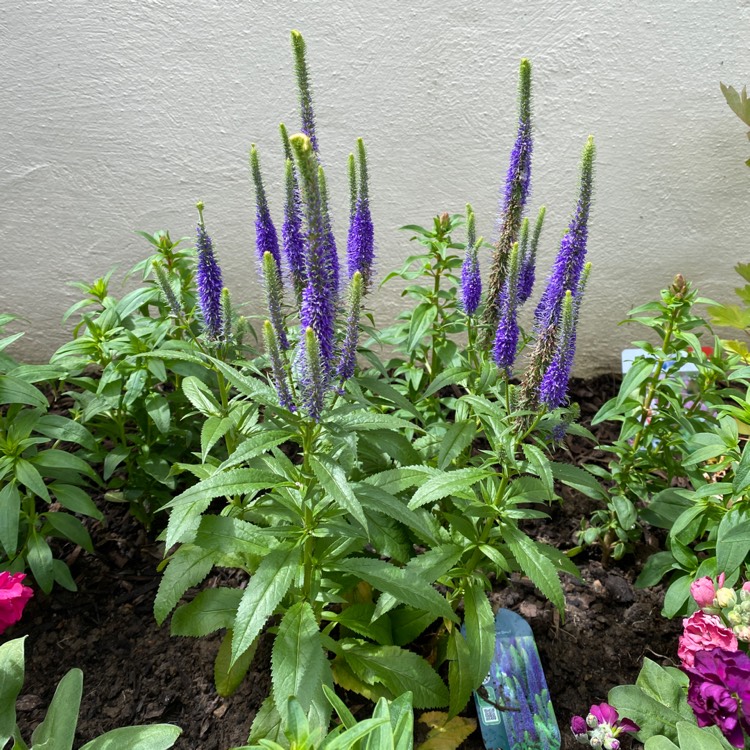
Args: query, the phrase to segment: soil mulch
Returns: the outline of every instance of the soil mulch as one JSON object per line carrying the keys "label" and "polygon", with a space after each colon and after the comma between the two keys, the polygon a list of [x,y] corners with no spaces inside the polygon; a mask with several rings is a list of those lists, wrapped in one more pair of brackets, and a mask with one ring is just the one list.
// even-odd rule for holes
{"label": "soil mulch", "polygon": [[[168,623],[158,628],[153,617],[153,601],[161,577],[156,569],[163,551],[121,505],[102,504],[107,523],[91,525],[95,554],[64,546],[79,591],[73,594],[57,588],[49,598],[37,594],[28,606],[24,618],[5,637],[26,634],[26,680],[18,705],[18,722],[26,739],[43,717],[58,680],[73,666],[84,671],[84,692],[77,735],[80,745],[107,730],[126,725],[166,722],[178,724],[184,730],[175,747],[184,750],[225,750],[245,743],[255,713],[270,688],[270,641],[262,642],[246,679],[231,698],[220,698],[213,688],[213,663],[222,634],[199,639],[170,637]],[[660,617],[664,589],[636,590],[632,584],[650,550],[645,548],[604,569],[596,549],[576,557],[583,580],[562,576],[567,601],[564,622],[527,579],[517,575],[492,593],[493,606],[513,609],[529,620],[536,637],[563,738],[563,750],[579,747],[568,730],[570,717],[605,699],[611,686],[634,682],[645,655],[662,663],[674,663],[680,623]],[[581,519],[595,508],[596,502],[566,489],[548,521],[539,522],[534,531],[537,538],[561,549],[571,549]],[[603,402],[617,392],[619,378],[604,375],[591,381],[573,381],[572,398],[580,404],[585,425]],[[604,462],[607,456],[588,441],[569,437],[565,460]],[[484,748],[477,730],[461,747],[471,750]],[[597,436],[602,442],[617,436],[610,424],[598,427]],[[473,703],[465,712],[474,716]]]}

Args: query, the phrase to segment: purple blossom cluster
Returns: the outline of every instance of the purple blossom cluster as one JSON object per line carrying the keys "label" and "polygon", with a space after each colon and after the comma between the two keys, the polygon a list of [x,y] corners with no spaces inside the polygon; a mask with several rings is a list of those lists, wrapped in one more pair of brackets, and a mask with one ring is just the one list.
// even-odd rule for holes
{"label": "purple blossom cluster", "polygon": [[573,716],[571,722],[571,730],[579,743],[595,748],[602,748],[606,750],[619,750],[620,746],[619,734],[638,732],[640,728],[636,723],[626,718],[620,719],[617,710],[607,703],[601,703],[597,705],[592,705],[587,716]]}
{"label": "purple blossom cluster", "polygon": [[476,239],[475,216],[471,205],[467,204],[466,208],[467,216],[467,239],[464,262],[462,266],[461,281],[461,300],[464,311],[467,315],[472,316],[476,313],[481,300],[482,286],[478,256],[478,244]]}
{"label": "purple blossom cluster", "polygon": [[[371,287],[372,268],[374,259],[374,232],[370,209],[366,154],[363,141],[360,137],[357,141],[357,165],[353,153],[349,159],[350,195],[350,219],[347,248],[348,273],[350,280],[357,271],[362,275],[365,291]],[[360,173],[357,181],[357,168]]]}
{"label": "purple blossom cluster", "polygon": [[208,340],[217,340],[221,338],[223,328],[222,321],[222,305],[221,301],[223,285],[221,270],[214,254],[212,240],[206,231],[203,219],[203,203],[199,202],[197,206],[199,213],[199,223],[197,227],[197,237],[196,248],[198,256],[197,260],[196,281],[198,293],[198,302],[203,322],[204,332]]}

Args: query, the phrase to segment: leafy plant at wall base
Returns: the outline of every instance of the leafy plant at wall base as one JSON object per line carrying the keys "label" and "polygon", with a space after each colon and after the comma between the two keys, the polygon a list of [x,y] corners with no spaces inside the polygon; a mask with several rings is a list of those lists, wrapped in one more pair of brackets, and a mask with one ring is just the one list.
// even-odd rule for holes
{"label": "leafy plant at wall base", "polygon": [[[735,266],[735,270],[746,283],[743,287],[736,288],[735,292],[742,303],[742,306],[735,304],[713,304],[708,306],[711,323],[716,326],[729,327],[742,331],[747,336],[750,332],[750,263],[739,263]],[[750,349],[748,349],[747,341],[731,340],[723,342],[727,349],[741,356],[745,363],[750,362]]]}
{"label": "leafy plant at wall base", "polygon": [[[746,87],[743,87],[741,92],[736,91],[733,87],[721,83],[720,86],[726,100],[730,107],[734,112],[746,125],[750,126],[750,100],[748,100]],[[745,163],[750,167],[750,158]],[[748,139],[750,139],[750,129],[748,132]]]}
{"label": "leafy plant at wall base", "polygon": [[[28,744],[22,737],[16,723],[16,700],[22,688],[24,679],[24,638],[9,641],[0,646],[0,747],[4,747],[11,738],[14,750],[45,750],[50,747],[59,750],[72,750],[74,741],[82,692],[83,676],[79,669],[72,669],[59,682],[43,722],[36,727]],[[82,745],[79,750],[166,750],[174,745],[181,731],[177,726],[167,724],[127,727],[112,730]]]}
{"label": "leafy plant at wall base", "polygon": [[[96,450],[95,440],[89,430],[78,422],[62,416],[48,413],[49,405],[46,396],[27,379],[34,369],[19,367],[0,377],[0,460],[0,547],[2,554],[1,569],[19,573],[28,567],[40,588],[48,594],[56,582],[69,590],[77,589],[65,562],[54,559],[47,538],[53,536],[67,539],[89,551],[93,551],[89,533],[74,513],[102,520],[102,515],[90,498],[88,490],[91,483],[98,483],[99,479],[81,453]],[[13,374],[21,371],[27,375],[25,379]],[[65,445],[78,450],[64,450]]]}

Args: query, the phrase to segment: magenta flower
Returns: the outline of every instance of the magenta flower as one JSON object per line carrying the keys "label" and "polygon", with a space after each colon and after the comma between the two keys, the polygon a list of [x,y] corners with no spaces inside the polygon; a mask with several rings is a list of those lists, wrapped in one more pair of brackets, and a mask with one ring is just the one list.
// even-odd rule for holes
{"label": "magenta flower", "polygon": [[716,590],[712,577],[706,576],[695,580],[691,585],[690,590],[691,595],[701,609],[712,607],[714,600]]}
{"label": "magenta flower", "polygon": [[636,723],[627,718],[620,719],[617,710],[607,703],[601,703],[597,705],[592,705],[588,714],[585,719],[580,716],[574,716],[571,721],[571,730],[579,743],[608,750],[619,750],[621,744],[617,738],[621,733],[637,732],[640,728]]}
{"label": "magenta flower", "polygon": [[2,634],[6,629],[20,620],[25,606],[28,601],[33,595],[33,590],[29,587],[21,585],[26,576],[22,573],[13,574],[3,571],[0,575],[0,634]]}
{"label": "magenta flower", "polygon": [[690,681],[687,697],[688,703],[694,711],[698,725],[702,727],[716,725],[733,747],[741,748],[745,747],[745,734],[750,735],[750,656],[740,651],[731,651],[720,647],[709,651],[702,651],[695,654],[693,667],[685,669]]}
{"label": "magenta flower", "polygon": [[683,666],[688,668],[693,666],[695,657],[698,653],[718,648],[730,651],[736,651],[738,647],[738,639],[731,629],[725,627],[718,616],[707,614],[700,610],[683,620],[683,635],[679,638],[678,654]]}

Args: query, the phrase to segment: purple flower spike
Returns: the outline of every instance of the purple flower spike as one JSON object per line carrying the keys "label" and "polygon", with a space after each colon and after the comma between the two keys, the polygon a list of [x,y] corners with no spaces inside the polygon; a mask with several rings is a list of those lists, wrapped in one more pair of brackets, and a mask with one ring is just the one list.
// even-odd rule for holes
{"label": "purple flower spike", "polygon": [[199,213],[199,223],[197,227],[197,240],[196,247],[198,255],[196,277],[199,307],[202,315],[205,335],[212,340],[220,339],[223,328],[222,321],[222,309],[221,298],[223,286],[221,270],[214,255],[212,241],[205,229],[203,218],[203,212],[204,204],[200,201],[197,205]]}
{"label": "purple flower spike", "polygon": [[339,286],[340,272],[338,255],[335,238],[333,232],[328,203],[328,195],[326,178],[322,167],[318,167],[318,179],[321,201],[321,209],[324,226],[324,261],[325,271],[328,277],[332,295],[336,298],[339,292]]}
{"label": "purple flower spike", "polygon": [[284,211],[284,218],[282,226],[282,241],[290,275],[297,299],[298,304],[300,304],[303,291],[307,283],[305,268],[305,251],[302,208],[299,188],[292,160],[287,158],[285,177],[286,191]]}
{"label": "purple flower spike", "polygon": [[535,313],[537,327],[541,328],[550,324],[559,325],[562,303],[566,290],[576,290],[585,261],[589,217],[592,192],[593,162],[595,151],[593,138],[589,137],[583,152],[581,170],[579,198],[575,213],[562,240],[548,284]]}
{"label": "purple flower spike", "polygon": [[[523,249],[522,254],[522,261],[519,282],[519,304],[523,304],[528,300],[532,293],[535,282],[535,272],[537,249],[546,210],[545,206],[540,208],[532,237],[530,243],[528,240],[528,226],[526,218],[522,227],[522,232],[521,245]],[[525,242],[524,239],[524,230],[523,226],[525,226]]]}
{"label": "purple flower spike", "polygon": [[327,378],[322,366],[321,353],[315,333],[312,327],[307,327],[300,341],[297,354],[296,369],[297,377],[305,408],[310,418],[317,422],[320,420],[324,406]]}
{"label": "purple flower spike", "polygon": [[270,360],[272,378],[279,398],[279,402],[281,406],[291,411],[295,411],[295,407],[287,380],[287,376],[273,327],[271,321],[265,320],[263,327],[263,335],[266,347],[266,350]]}
{"label": "purple flower spike", "polygon": [[281,270],[281,263],[277,233],[271,217],[260,170],[258,153],[254,143],[251,148],[250,157],[251,171],[256,193],[256,219],[255,223],[256,235],[256,245],[258,261],[262,265],[265,252],[269,252],[275,261],[278,269]]}
{"label": "purple flower spike", "polygon": [[363,141],[360,137],[357,142],[359,169],[359,186],[357,186],[356,172],[353,155],[350,155],[349,164],[350,192],[350,221],[347,250],[348,270],[350,278],[359,270],[363,278],[365,293],[370,289],[372,278],[372,268],[374,257],[374,231],[369,202],[368,174],[365,149]]}
{"label": "purple flower spike", "polygon": [[495,363],[509,375],[515,360],[519,336],[519,328],[517,320],[517,289],[519,273],[519,250],[517,242],[511,252],[508,273],[501,295],[500,306],[500,317],[496,333],[493,355]]}
{"label": "purple flower spike", "polygon": [[351,279],[350,292],[349,311],[343,343],[341,348],[339,364],[337,370],[337,377],[340,382],[340,388],[355,373],[357,346],[359,335],[359,326],[363,289],[363,280],[360,271],[355,271]]}
{"label": "purple flower spike", "polygon": [[300,32],[295,30],[291,32],[292,43],[299,94],[302,126],[302,132],[310,139],[312,150],[317,155],[319,149],[315,129],[315,121],[312,102],[312,97],[306,58],[306,45]]}
{"label": "purple flower spike", "polygon": [[284,319],[282,309],[282,288],[280,276],[275,262],[270,252],[265,252],[262,261],[263,276],[270,319],[274,332],[276,342],[282,350],[289,349],[289,344],[284,325]]}
{"label": "purple flower spike", "polygon": [[531,66],[528,60],[522,59],[519,73],[519,123],[517,135],[512,151],[504,189],[499,238],[495,246],[491,266],[488,293],[483,318],[487,337],[497,329],[500,313],[501,295],[508,271],[508,262],[513,244],[517,242],[524,209],[529,194],[530,184],[532,148],[531,121]]}
{"label": "purple flower spike", "polygon": [[475,217],[471,206],[467,204],[467,241],[464,261],[462,266],[461,283],[461,296],[463,309],[467,315],[472,316],[476,313],[481,299],[482,285],[477,250],[482,241],[476,242]]}
{"label": "purple flower spike", "polygon": [[327,375],[331,370],[334,354],[334,324],[336,309],[336,296],[332,285],[329,247],[326,240],[329,229],[323,216],[321,192],[318,177],[318,166],[309,138],[303,135],[294,135],[290,140],[301,182],[304,209],[306,220],[306,245],[305,266],[307,283],[303,292],[300,317],[303,330],[310,327],[314,332],[320,352],[322,371]]}

